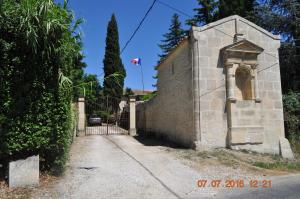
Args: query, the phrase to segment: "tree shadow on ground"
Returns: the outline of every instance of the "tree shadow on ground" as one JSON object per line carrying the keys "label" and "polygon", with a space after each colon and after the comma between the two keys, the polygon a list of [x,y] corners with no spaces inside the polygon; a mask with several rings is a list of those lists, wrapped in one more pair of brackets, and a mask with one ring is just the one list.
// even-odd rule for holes
{"label": "tree shadow on ground", "polygon": [[134,137],[136,140],[145,146],[160,146],[172,148],[177,149],[186,149],[188,148],[181,145],[170,141],[165,138],[161,137],[154,136],[148,135],[138,135]]}

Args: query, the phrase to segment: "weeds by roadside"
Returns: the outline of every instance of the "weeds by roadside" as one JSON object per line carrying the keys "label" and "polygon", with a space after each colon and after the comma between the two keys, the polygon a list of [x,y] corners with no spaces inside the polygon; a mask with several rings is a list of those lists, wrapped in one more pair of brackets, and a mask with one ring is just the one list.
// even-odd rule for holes
{"label": "weeds by roadside", "polygon": [[255,152],[244,150],[239,151],[235,151],[227,149],[215,149],[211,151],[205,151],[201,152],[188,149],[165,149],[169,152],[173,152],[179,157],[190,161],[197,162],[204,164],[211,164],[222,165],[236,169],[237,168],[246,168],[252,170],[268,169],[269,170],[274,171],[291,172],[300,171],[300,160],[297,154],[296,157],[298,158],[294,160],[286,160],[279,156],[280,155],[260,154]]}
{"label": "weeds by roadside", "polygon": [[254,162],[253,165],[262,168],[276,170],[293,171],[300,171],[300,162],[292,162],[284,161],[280,160],[273,163],[258,162]]}

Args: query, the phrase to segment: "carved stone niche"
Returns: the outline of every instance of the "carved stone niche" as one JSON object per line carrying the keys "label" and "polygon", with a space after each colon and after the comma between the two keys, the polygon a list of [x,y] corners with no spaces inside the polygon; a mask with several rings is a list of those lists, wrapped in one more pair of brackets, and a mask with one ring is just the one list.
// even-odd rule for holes
{"label": "carved stone niche", "polygon": [[258,63],[257,58],[259,54],[263,52],[263,49],[255,44],[245,39],[243,39],[235,43],[225,47],[221,51],[223,57],[224,65],[226,72],[227,109],[227,115],[229,139],[228,143],[230,147],[238,149],[247,144],[259,144],[263,143],[263,133],[264,129],[262,125],[261,101],[259,95],[259,87],[257,77],[257,69]]}

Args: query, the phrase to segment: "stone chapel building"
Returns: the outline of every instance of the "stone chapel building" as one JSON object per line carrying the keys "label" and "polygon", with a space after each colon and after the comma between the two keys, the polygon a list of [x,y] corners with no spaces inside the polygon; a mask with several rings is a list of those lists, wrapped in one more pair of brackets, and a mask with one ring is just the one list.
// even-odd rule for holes
{"label": "stone chapel building", "polygon": [[284,143],[290,145],[285,138],[283,112],[280,72],[278,53],[280,45],[280,37],[269,32],[239,16],[231,16],[202,27],[193,27],[190,32],[190,36],[182,41],[167,57],[158,67],[157,95],[152,99],[137,106],[137,126],[138,130],[163,136],[180,144],[202,150],[220,147],[225,147],[238,150],[243,149],[265,153],[280,154]]}

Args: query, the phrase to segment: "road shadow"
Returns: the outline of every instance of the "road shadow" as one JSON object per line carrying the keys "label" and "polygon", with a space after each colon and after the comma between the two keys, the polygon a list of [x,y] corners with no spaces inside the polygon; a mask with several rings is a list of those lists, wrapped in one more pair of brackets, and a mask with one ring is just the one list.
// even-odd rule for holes
{"label": "road shadow", "polygon": [[177,149],[186,149],[188,148],[181,145],[170,141],[162,137],[153,136],[147,135],[138,135],[133,137],[139,142],[145,146],[162,146]]}

